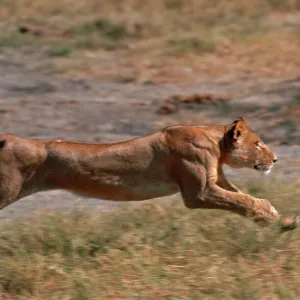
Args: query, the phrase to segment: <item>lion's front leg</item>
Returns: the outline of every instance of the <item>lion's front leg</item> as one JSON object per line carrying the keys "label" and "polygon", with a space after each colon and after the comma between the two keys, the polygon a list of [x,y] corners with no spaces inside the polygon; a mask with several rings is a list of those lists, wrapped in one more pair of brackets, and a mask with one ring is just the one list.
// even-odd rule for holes
{"label": "lion's front leg", "polygon": [[218,209],[226,210],[244,216],[253,218],[256,221],[267,221],[265,222],[275,221],[279,219],[278,213],[274,207],[267,200],[255,198],[249,195],[225,190],[217,185],[216,171],[214,174],[213,169],[211,173],[203,166],[193,162],[183,161],[177,179],[185,205],[189,208],[195,208]]}
{"label": "lion's front leg", "polygon": [[221,166],[218,166],[217,175],[217,180],[216,184],[220,187],[228,191],[230,191],[238,193],[244,193],[239,189],[233,184],[229,182],[225,176],[225,175]]}
{"label": "lion's front leg", "polygon": [[215,206],[215,208],[218,208],[234,212],[244,216],[253,218],[253,220],[259,222],[259,221],[270,222],[279,220],[279,215],[276,209],[272,206],[268,200],[255,198],[249,195],[241,193],[237,193],[225,190],[221,188],[215,184],[212,184],[208,189],[207,194],[206,192],[205,202],[208,202]]}

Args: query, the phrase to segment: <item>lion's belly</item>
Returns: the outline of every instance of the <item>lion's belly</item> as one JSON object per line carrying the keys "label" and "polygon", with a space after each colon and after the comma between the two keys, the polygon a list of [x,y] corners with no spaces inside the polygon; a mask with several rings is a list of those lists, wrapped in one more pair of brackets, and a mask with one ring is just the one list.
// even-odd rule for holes
{"label": "lion's belly", "polygon": [[171,181],[167,178],[150,178],[139,176],[120,176],[109,174],[102,174],[100,177],[88,180],[72,186],[66,189],[72,190],[75,192],[89,196],[108,200],[129,201],[134,201],[143,200],[165,196],[177,193],[179,190],[177,184]]}
{"label": "lion's belly", "polygon": [[142,184],[134,188],[133,191],[134,194],[137,198],[148,199],[165,196],[174,194],[179,192],[179,190],[177,184],[169,182],[154,182],[150,184]]}

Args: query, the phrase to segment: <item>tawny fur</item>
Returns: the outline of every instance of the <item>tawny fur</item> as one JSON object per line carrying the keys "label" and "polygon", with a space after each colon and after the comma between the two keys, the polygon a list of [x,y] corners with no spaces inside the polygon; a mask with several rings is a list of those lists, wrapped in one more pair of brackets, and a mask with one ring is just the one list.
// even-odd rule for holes
{"label": "tawny fur", "polygon": [[57,140],[50,141],[29,139],[6,135],[0,135],[1,144],[0,155],[0,204],[2,208],[19,199],[37,192],[55,189],[62,189],[85,195],[109,200],[136,201],[154,198],[174,194],[180,191],[185,204],[188,208],[204,208],[228,210],[244,216],[249,216],[256,220],[272,221],[278,219],[278,213],[267,200],[255,198],[242,192],[227,180],[222,170],[222,165],[226,164],[235,168],[247,167],[265,171],[270,170],[276,160],[276,156],[246,124],[242,118],[229,125],[215,126],[172,126],[148,136],[115,143],[101,144],[89,144]]}

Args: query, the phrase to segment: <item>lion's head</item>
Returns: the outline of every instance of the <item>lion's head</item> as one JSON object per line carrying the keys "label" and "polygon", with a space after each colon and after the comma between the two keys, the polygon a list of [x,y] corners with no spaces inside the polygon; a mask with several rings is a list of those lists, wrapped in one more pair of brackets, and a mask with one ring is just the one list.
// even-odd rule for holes
{"label": "lion's head", "polygon": [[234,121],[232,127],[228,133],[227,139],[229,139],[226,144],[229,145],[229,150],[227,154],[226,162],[230,167],[237,168],[241,168],[245,167],[254,169],[258,171],[262,171],[268,174],[271,170],[274,164],[277,160],[276,156],[261,139],[258,135],[253,132],[246,124],[245,120],[242,117],[241,119]]}

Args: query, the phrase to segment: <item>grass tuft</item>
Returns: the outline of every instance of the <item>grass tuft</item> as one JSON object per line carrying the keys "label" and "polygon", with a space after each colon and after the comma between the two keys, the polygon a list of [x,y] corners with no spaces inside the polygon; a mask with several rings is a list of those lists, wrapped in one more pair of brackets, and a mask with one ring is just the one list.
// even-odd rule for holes
{"label": "grass tuft", "polygon": [[56,45],[56,46],[47,51],[48,56],[53,57],[66,57],[70,55],[72,50],[71,51],[70,47],[61,45]]}
{"label": "grass tuft", "polygon": [[103,37],[118,41],[119,40],[123,39],[130,36],[130,35],[126,28],[124,24],[116,22],[106,18],[99,18],[90,22],[83,23],[82,25],[77,25],[72,28],[68,30],[64,33],[68,35],[81,36],[90,36],[94,34],[98,34],[103,36]]}
{"label": "grass tuft", "polygon": [[214,38],[192,37],[186,37],[182,38],[170,39],[168,42],[168,46],[170,50],[171,53],[175,54],[179,54],[181,55],[187,53],[191,53],[200,54],[205,53],[214,52],[216,48],[216,42],[212,39]]}

